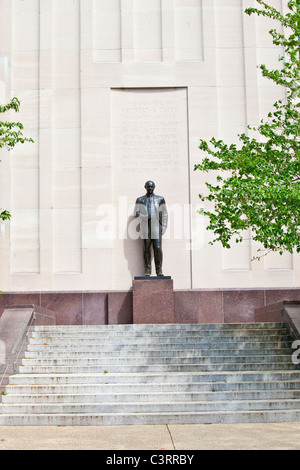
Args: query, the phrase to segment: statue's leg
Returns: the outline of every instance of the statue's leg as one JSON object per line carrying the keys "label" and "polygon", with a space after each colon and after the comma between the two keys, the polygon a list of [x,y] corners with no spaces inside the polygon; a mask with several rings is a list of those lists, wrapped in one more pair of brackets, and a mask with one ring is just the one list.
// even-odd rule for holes
{"label": "statue's leg", "polygon": [[151,239],[144,239],[144,249],[143,247],[144,260],[145,274],[146,276],[150,276],[151,274]]}
{"label": "statue's leg", "polygon": [[152,240],[153,244],[154,252],[154,259],[155,261],[156,273],[158,276],[162,276],[162,263],[163,259],[162,246],[162,242],[161,238],[159,239]]}

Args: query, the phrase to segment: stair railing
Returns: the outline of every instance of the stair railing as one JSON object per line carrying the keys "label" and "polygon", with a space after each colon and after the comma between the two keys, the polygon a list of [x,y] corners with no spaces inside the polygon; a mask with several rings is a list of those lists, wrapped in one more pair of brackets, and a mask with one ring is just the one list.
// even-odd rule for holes
{"label": "stair railing", "polygon": [[33,328],[34,323],[36,319],[36,315],[35,311],[33,311],[27,323],[23,332],[22,336],[17,338],[12,348],[6,355],[6,359],[3,371],[0,367],[0,390],[3,394],[6,383],[6,379],[12,374],[17,372],[19,364],[22,359],[24,355],[25,350],[29,341],[29,336]]}
{"label": "stair railing", "polygon": [[17,340],[12,350],[13,357],[15,357],[15,360],[13,362],[13,371],[17,373],[18,367],[18,361],[22,360],[25,350],[29,341],[29,335],[32,331],[32,328],[34,323],[36,319],[36,314],[34,310],[29,321],[27,324],[23,334],[19,341]]}

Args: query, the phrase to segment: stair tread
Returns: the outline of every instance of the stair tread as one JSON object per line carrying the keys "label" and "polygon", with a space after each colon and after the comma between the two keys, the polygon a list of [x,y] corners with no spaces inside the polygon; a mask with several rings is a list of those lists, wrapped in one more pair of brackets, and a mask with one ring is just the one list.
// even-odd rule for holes
{"label": "stair tread", "polygon": [[[263,413],[261,412],[268,413],[287,413],[296,412],[300,415],[300,409],[296,409],[282,410],[278,409],[270,410],[232,410],[210,411],[197,411],[193,412],[185,411],[178,411],[178,414],[184,415],[193,414],[191,415],[213,414],[217,415],[221,413],[227,414],[244,413]],[[75,413],[78,414],[99,416],[107,414],[108,415],[121,415],[123,416],[135,414],[139,415],[142,414],[138,412],[124,413],[97,413],[84,412],[80,413]],[[0,420],[2,416],[10,416],[14,415],[25,416],[21,413],[17,413],[9,414],[4,413],[0,415]],[[159,412],[159,415],[168,415],[172,416],[174,412],[170,411],[165,411],[163,412]],[[157,415],[157,412],[143,412],[144,415]],[[74,413],[64,413],[60,416],[74,416]],[[54,415],[49,413],[43,413],[43,415],[48,415],[52,417],[55,416],[59,416],[59,413]],[[40,413],[32,413],[32,415],[40,416]]]}
{"label": "stair tread", "polygon": [[18,373],[10,377],[7,389],[8,395],[4,396],[0,408],[0,424],[90,424],[137,423],[141,424],[171,422],[222,422],[273,420],[298,420],[300,416],[300,369],[290,361],[292,352],[290,339],[282,322],[262,322],[261,323],[161,325],[89,325],[35,326]]}

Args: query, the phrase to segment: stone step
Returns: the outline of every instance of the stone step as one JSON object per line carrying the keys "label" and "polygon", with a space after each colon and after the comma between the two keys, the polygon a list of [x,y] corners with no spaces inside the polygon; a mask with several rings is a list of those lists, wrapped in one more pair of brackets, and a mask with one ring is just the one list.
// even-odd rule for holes
{"label": "stone step", "polygon": [[[76,344],[75,340],[63,346],[62,349],[68,348],[68,351],[106,351],[112,353],[119,350],[126,351],[133,351],[134,347],[136,349],[143,345],[143,350],[148,349],[156,349],[163,350],[178,349],[178,347],[185,349],[216,349],[218,345],[223,349],[234,349],[239,350],[256,348],[259,349],[264,348],[268,349],[287,348],[291,346],[290,341],[284,341],[276,339],[278,340],[264,342],[256,341],[236,341],[235,343],[231,341],[223,341],[216,344],[208,341],[191,340],[187,342],[182,342],[181,340],[170,342],[167,341],[158,343],[150,342],[131,343],[129,344],[119,342],[106,344],[100,341],[87,343],[84,342]],[[29,343],[26,351],[50,351],[56,350],[62,343],[52,343],[48,341],[43,341],[45,342]]]}
{"label": "stone step", "polygon": [[295,350],[290,349],[290,347],[266,347],[260,346],[249,349],[240,347],[232,350],[232,346],[223,343],[219,348],[215,347],[192,347],[192,345],[182,345],[179,350],[177,346],[162,347],[154,346],[150,348],[144,347],[142,351],[141,348],[126,348],[120,347],[117,349],[106,348],[98,349],[95,345],[88,348],[79,346],[77,351],[75,347],[70,346],[66,348],[47,347],[46,345],[36,346],[28,346],[25,358],[41,358],[46,357],[50,359],[63,356],[71,358],[90,357],[90,358],[97,357],[101,358],[106,357],[143,357],[147,358],[152,357],[199,357],[232,356],[236,357],[241,356],[252,356],[263,355],[268,356],[272,355],[277,356],[278,354],[291,356]]}
{"label": "stone step", "polygon": [[242,422],[291,421],[300,418],[300,368],[292,363],[291,341],[282,323],[245,324],[163,325],[133,325],[67,326],[35,327],[18,373],[11,376],[0,406],[0,425],[83,425],[195,423],[210,422]]}
{"label": "stone step", "polygon": [[153,361],[157,358],[196,358],[217,359],[218,357],[233,358],[246,357],[250,359],[250,356],[255,357],[266,357],[264,358],[283,356],[291,358],[294,350],[289,348],[261,349],[242,350],[232,349],[179,349],[163,350],[159,349],[153,350],[133,350],[125,351],[119,350],[108,353],[108,351],[71,351],[63,349],[61,350],[50,350],[45,356],[45,351],[26,351],[24,359],[38,360],[42,361],[44,358],[46,361],[53,360],[63,360],[64,358],[68,361],[74,359],[83,360],[87,358],[90,360],[94,359],[101,361],[106,358],[108,354],[116,359],[120,360],[124,359],[128,360],[136,358],[143,358],[148,361],[150,357]]}
{"label": "stone step", "polygon": [[[145,365],[145,362],[147,365],[172,364],[197,364],[201,365],[210,364],[220,364],[259,363],[291,363],[291,355],[276,355],[272,354],[266,355],[237,355],[233,356],[227,355],[217,355],[213,356],[197,355],[192,354],[190,357],[185,353],[181,355],[177,355],[173,357],[157,356],[154,357],[136,354],[136,356],[126,357],[128,356],[114,357],[109,357],[109,365]],[[62,355],[61,357],[49,358],[26,358],[22,360],[22,365],[38,367],[42,366],[100,366],[102,363],[106,365],[108,360],[106,356],[96,357],[90,358],[90,357],[72,358]]]}
{"label": "stone step", "polygon": [[270,342],[279,340],[284,341],[290,340],[288,334],[277,334],[267,333],[263,335],[235,334],[234,335],[222,332],[209,335],[197,333],[193,335],[189,334],[178,334],[174,335],[170,334],[152,335],[130,335],[126,336],[122,335],[119,337],[115,335],[110,336],[109,334],[92,334],[84,336],[49,336],[41,337],[39,336],[30,338],[30,344],[55,344],[64,345],[73,344],[75,340],[78,344],[85,343],[91,344],[96,343],[111,344],[115,343],[122,344],[132,344],[173,343],[181,343],[189,342],[198,343],[239,341],[253,342],[255,340],[259,342]]}
{"label": "stone step", "polygon": [[223,330],[242,329],[256,329],[258,330],[268,328],[284,328],[284,324],[281,322],[252,322],[248,323],[222,323],[188,324],[134,324],[112,325],[60,325],[34,326],[34,331],[41,332],[59,332],[57,333],[76,331],[74,332],[91,331],[95,332],[100,331],[108,332],[111,331],[143,331],[178,330],[182,331],[187,330],[203,331],[207,329]]}
{"label": "stone step", "polygon": [[29,393],[18,394],[11,392],[7,395],[3,396],[2,403],[7,404],[25,404],[74,403],[121,403],[132,402],[136,403],[153,402],[191,402],[214,401],[225,401],[240,400],[244,401],[251,400],[270,400],[272,401],[292,399],[300,399],[300,390],[275,390],[271,392],[268,390],[242,391],[223,391],[219,392],[214,390],[207,392],[196,391],[190,392],[152,392],[145,393],[141,392],[135,393],[131,392],[105,393],[65,393],[39,394]]}
{"label": "stone step", "polygon": [[152,394],[161,393],[190,393],[195,392],[200,393],[211,392],[238,393],[251,391],[258,392],[264,391],[277,393],[282,391],[286,392],[295,391],[298,393],[300,388],[300,376],[297,380],[283,380],[279,381],[275,380],[271,381],[261,380],[246,382],[247,381],[231,382],[225,380],[221,382],[181,382],[127,383],[122,383],[84,384],[80,383],[48,385],[46,384],[36,385],[36,383],[20,385],[8,385],[6,388],[8,395],[2,398],[8,399],[10,394],[17,395],[24,395],[33,394],[35,395],[44,394],[50,395],[55,394],[66,395],[77,394],[108,394],[113,395],[119,393],[124,394],[128,393],[143,394],[148,393]]}
{"label": "stone step", "polygon": [[182,412],[202,412],[243,410],[247,411],[268,410],[283,410],[296,409],[300,411],[300,399],[281,399],[275,400],[263,399],[261,400],[199,401],[190,402],[192,401],[160,402],[145,402],[141,403],[137,402],[93,403],[39,403],[1,404],[1,413],[6,414],[34,414],[38,413],[42,414],[83,413],[96,413],[100,414],[109,413],[158,413],[171,412],[175,413]]}
{"label": "stone step", "polygon": [[18,414],[0,414],[0,425],[5,426],[83,426],[128,425],[154,425],[177,424],[206,424],[229,423],[261,423],[284,422],[299,422],[300,418],[300,414],[299,410],[291,410],[287,411],[281,410],[263,411],[240,411],[210,412],[176,413],[163,413],[127,414],[123,413],[117,414],[116,413],[99,415],[100,414],[42,414],[32,414],[28,415]]}
{"label": "stone step", "polygon": [[178,424],[203,424],[226,423],[261,423],[284,422],[300,422],[300,410],[296,409],[290,410],[283,410],[235,411],[199,412],[194,412],[190,413],[186,412],[153,413],[121,413],[91,414],[82,413],[60,414],[0,414],[0,425],[5,426],[77,426],[124,425],[155,425]]}
{"label": "stone step", "polygon": [[108,383],[112,384],[137,383],[183,383],[187,384],[191,382],[222,382],[227,383],[268,381],[283,381],[300,380],[300,370],[292,370],[240,371],[233,371],[189,372],[182,372],[166,373],[142,372],[138,374],[134,373],[114,373],[110,372],[92,373],[77,373],[61,374],[57,373],[45,374],[39,373],[25,374],[19,373],[10,377],[10,384],[24,385],[27,384],[42,384],[55,386],[61,384],[103,384]]}
{"label": "stone step", "polygon": [[32,331],[32,339],[54,339],[62,341],[75,338],[82,339],[92,338],[99,339],[123,339],[127,340],[145,338],[153,338],[170,337],[174,338],[197,337],[208,337],[217,338],[226,336],[227,337],[245,337],[245,338],[253,336],[258,337],[272,337],[280,335],[287,335],[285,328],[271,329],[236,329],[218,330],[214,329],[198,330],[175,330],[143,331],[132,331],[128,330],[122,331],[94,331],[90,330],[86,331],[58,332],[40,332]]}
{"label": "stone step", "polygon": [[23,374],[29,374],[38,373],[42,374],[81,373],[105,373],[109,372],[120,373],[131,373],[152,372],[157,372],[161,371],[166,373],[171,372],[224,371],[263,370],[282,370],[295,369],[295,365],[291,361],[289,362],[255,363],[249,362],[238,364],[240,363],[224,364],[226,363],[212,364],[211,363],[205,364],[201,363],[189,364],[184,364],[180,363],[176,364],[143,364],[139,365],[129,364],[114,364],[107,362],[100,365],[77,365],[72,366],[67,364],[63,366],[48,365],[42,366],[28,366],[24,365],[19,367],[19,372]]}

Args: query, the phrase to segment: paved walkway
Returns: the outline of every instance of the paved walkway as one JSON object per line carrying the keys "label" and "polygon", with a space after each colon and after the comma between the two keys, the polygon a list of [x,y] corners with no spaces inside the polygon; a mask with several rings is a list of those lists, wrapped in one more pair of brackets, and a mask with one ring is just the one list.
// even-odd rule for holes
{"label": "paved walkway", "polygon": [[268,424],[221,424],[199,425],[183,425],[131,426],[65,426],[47,426],[43,427],[29,426],[24,427],[6,426],[0,426],[0,450],[163,450],[296,450],[300,450],[300,423],[270,423]]}

